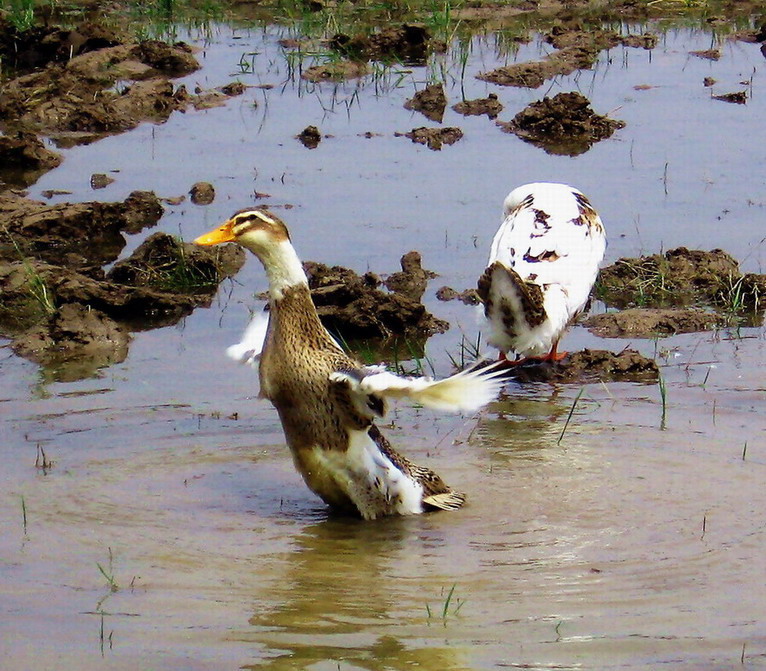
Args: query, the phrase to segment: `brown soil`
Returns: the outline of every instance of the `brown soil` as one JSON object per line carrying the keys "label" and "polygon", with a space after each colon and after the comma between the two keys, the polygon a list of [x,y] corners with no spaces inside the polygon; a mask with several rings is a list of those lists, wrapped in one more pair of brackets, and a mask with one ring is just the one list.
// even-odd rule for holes
{"label": "brown soil", "polygon": [[4,183],[14,187],[24,187],[29,186],[35,182],[46,172],[58,166],[62,160],[60,155],[46,148],[35,134],[23,131],[19,131],[9,136],[0,136],[0,183]]}
{"label": "brown soil", "polygon": [[579,69],[589,69],[595,62],[601,51],[622,44],[629,47],[639,47],[650,49],[656,45],[657,39],[653,34],[622,36],[613,31],[595,30],[584,30],[580,25],[570,28],[560,26],[556,27],[544,38],[557,49],[542,61],[520,63],[502,67],[495,70],[477,75],[479,79],[503,86],[538,88],[547,80],[560,75],[567,75]]}
{"label": "brown soil", "polygon": [[467,305],[477,305],[481,302],[476,289],[468,289],[461,292],[447,286],[443,286],[437,290],[436,294],[437,300],[444,301],[458,300]]}
{"label": "brown soil", "polygon": [[354,61],[339,61],[322,65],[312,66],[303,71],[301,78],[311,82],[332,81],[340,81],[363,77],[370,73],[370,70],[366,63]]}
{"label": "brown soil", "polygon": [[422,25],[405,24],[386,28],[370,35],[358,35],[353,37],[343,34],[337,34],[330,40],[330,47],[347,57],[354,60],[368,61],[372,60],[383,61],[399,61],[412,65],[425,65],[428,53],[432,51],[443,51],[445,47],[442,43],[432,41],[429,33]]}
{"label": "brown soil", "polygon": [[244,251],[234,246],[211,250],[180,242],[161,232],[151,236],[127,259],[117,262],[107,274],[100,267],[116,260],[126,243],[124,235],[156,224],[163,211],[154,193],[136,192],[122,202],[47,205],[7,193],[0,196],[0,216],[6,225],[0,234],[0,292],[4,298],[0,307],[0,335],[13,339],[13,348],[21,355],[55,369],[68,380],[79,371],[89,375],[97,368],[122,360],[127,352],[128,331],[173,324],[198,306],[210,303],[220,281],[236,272],[244,262]]}
{"label": "brown soil", "polygon": [[418,252],[410,252],[402,257],[402,272],[391,275],[388,279],[393,291],[388,293],[380,289],[381,279],[371,272],[359,277],[354,271],[341,267],[329,267],[321,263],[309,262],[304,264],[308,276],[313,299],[320,317],[328,329],[339,334],[346,340],[400,336],[419,338],[445,332],[450,325],[430,314],[415,295],[423,290],[430,273],[422,269]]}
{"label": "brown soil", "polygon": [[316,126],[311,125],[307,127],[299,134],[296,137],[304,146],[310,149],[316,148],[319,144],[322,138],[321,134]]}
{"label": "brown soil", "polygon": [[609,381],[654,382],[659,378],[659,370],[654,360],[645,357],[636,351],[627,349],[618,353],[602,350],[586,350],[571,353],[560,362],[540,362],[530,361],[513,367],[508,370],[509,376],[521,382],[560,382]]}
{"label": "brown soil", "polygon": [[585,152],[596,142],[611,136],[615,130],[625,126],[624,122],[595,114],[587,98],[577,92],[558,94],[552,98],[545,97],[542,101],[534,102],[520,112],[509,122],[497,122],[500,127],[507,132],[512,133],[524,140],[542,148],[550,154],[575,156]]}
{"label": "brown soil", "polygon": [[475,116],[486,115],[491,119],[495,119],[503,109],[503,105],[500,103],[496,94],[490,93],[487,98],[461,101],[451,107],[454,111],[465,116]]}
{"label": "brown soil", "polygon": [[207,205],[212,203],[215,198],[215,190],[213,185],[207,182],[198,182],[191,186],[189,193],[191,202],[196,205]]}
{"label": "brown soil", "polygon": [[429,149],[436,151],[440,151],[444,144],[450,145],[455,143],[463,137],[462,130],[456,127],[429,128],[425,127],[420,127],[406,133],[394,133],[398,137],[408,137],[415,143],[427,145]]}
{"label": "brown soil", "polygon": [[438,123],[442,122],[447,103],[447,99],[442,84],[435,84],[428,86],[422,90],[417,92],[412,98],[406,101],[404,105],[405,109],[412,110],[420,112],[430,120]]}
{"label": "brown soil", "polygon": [[697,308],[630,308],[625,310],[590,316],[585,323],[589,330],[600,337],[619,338],[648,338],[711,330],[723,325],[725,321],[719,315]]}

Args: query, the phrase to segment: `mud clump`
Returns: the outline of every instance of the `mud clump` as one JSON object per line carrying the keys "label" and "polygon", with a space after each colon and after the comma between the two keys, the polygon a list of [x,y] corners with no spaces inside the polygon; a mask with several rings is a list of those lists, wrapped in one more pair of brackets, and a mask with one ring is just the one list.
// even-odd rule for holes
{"label": "mud clump", "polygon": [[678,334],[713,330],[725,324],[721,316],[698,308],[667,308],[661,309],[639,308],[630,308],[617,312],[612,312],[591,316],[585,322],[585,326],[593,333],[601,337],[616,338],[640,338],[663,337]]}
{"label": "mud clump", "polygon": [[399,26],[391,26],[371,35],[358,35],[353,37],[343,34],[336,34],[330,41],[330,47],[334,50],[351,59],[365,61],[388,61],[397,60],[410,65],[425,65],[429,51],[445,49],[442,43],[433,43],[429,33],[425,27],[414,24],[404,24]]}
{"label": "mud clump", "polygon": [[129,258],[117,262],[107,274],[100,266],[114,261],[125,245],[124,233],[134,233],[155,224],[164,211],[152,192],[135,192],[122,203],[84,203],[48,205],[5,193],[0,198],[0,216],[7,223],[0,233],[0,335],[11,339],[14,351],[53,370],[59,378],[70,380],[93,374],[96,369],[120,361],[126,356],[130,331],[173,324],[199,306],[209,304],[222,278],[233,275],[244,264],[245,251],[231,245],[210,250],[183,243],[161,232],[148,237]]}
{"label": "mud clump", "polygon": [[530,361],[513,367],[508,370],[508,376],[521,382],[545,382],[618,381],[652,383],[659,378],[659,370],[655,361],[644,356],[634,350],[624,350],[618,353],[602,350],[585,350],[571,353],[560,362],[539,362]]}
{"label": "mud clump", "polygon": [[509,122],[496,122],[504,131],[515,134],[522,139],[543,149],[550,154],[575,156],[586,152],[594,143],[611,136],[616,130],[625,126],[624,122],[595,114],[587,98],[577,92],[558,93],[553,97],[534,102],[520,112]]}
{"label": "mud clump", "polygon": [[215,198],[215,190],[212,184],[205,182],[198,182],[191,186],[189,193],[191,202],[196,205],[207,205],[212,203]]}
{"label": "mud clump", "polygon": [[738,263],[732,256],[720,249],[710,251],[692,250],[682,247],[664,253],[636,258],[622,258],[600,271],[597,287],[597,294],[607,305],[619,308],[634,307],[662,307],[688,305],[698,302],[716,303],[720,293],[734,284],[740,276]]}
{"label": "mud clump", "polygon": [[737,104],[746,104],[748,95],[746,91],[740,91],[724,94],[718,94],[711,96],[715,100]]}
{"label": "mud clump", "polygon": [[295,137],[307,148],[312,149],[317,147],[322,140],[322,136],[319,130],[316,126],[312,125],[308,126]]}
{"label": "mud clump", "polygon": [[100,311],[78,304],[65,304],[46,321],[30,329],[13,341],[12,348],[15,353],[52,370],[57,381],[72,381],[91,375],[100,367],[122,362],[127,356],[130,336],[127,331]]}
{"label": "mud clump", "polygon": [[461,101],[451,107],[454,111],[465,116],[475,116],[486,115],[491,119],[495,119],[503,109],[503,105],[500,103],[496,94],[490,93],[487,98]]}
{"label": "mud clump", "polygon": [[462,130],[456,127],[431,128],[421,127],[406,133],[394,133],[398,137],[406,137],[412,140],[412,143],[423,144],[433,151],[440,151],[443,145],[449,145],[453,144],[462,138],[463,134]]}
{"label": "mud clump", "polygon": [[401,271],[389,275],[384,281],[385,286],[391,291],[405,296],[419,302],[422,298],[429,280],[437,276],[434,272],[422,268],[422,258],[419,252],[413,250],[402,256],[400,261]]}
{"label": "mud clump", "polygon": [[407,100],[404,104],[405,109],[416,111],[420,112],[430,120],[441,124],[447,103],[447,99],[442,84],[436,84],[428,86],[422,90],[417,92],[411,99]]}
{"label": "mud clump", "polygon": [[650,49],[656,45],[657,39],[654,35],[632,35],[622,36],[613,31],[593,30],[584,30],[578,27],[570,28],[557,26],[544,39],[557,49],[541,61],[520,63],[502,67],[495,70],[477,75],[478,79],[505,86],[532,88],[538,88],[547,80],[560,75],[568,75],[577,70],[591,68],[601,51],[622,44],[629,47],[639,47]]}
{"label": "mud clump", "polygon": [[370,73],[370,70],[366,63],[354,61],[339,61],[310,67],[303,71],[301,75],[302,79],[313,82],[330,81],[341,81],[363,77]]}
{"label": "mud clump", "polygon": [[20,131],[9,136],[0,136],[0,183],[16,187],[26,187],[36,182],[42,174],[58,166],[62,160],[61,155],[48,149],[37,136],[28,132]]}
{"label": "mud clump", "polygon": [[164,210],[152,192],[134,192],[124,202],[110,203],[66,203],[50,205],[25,199],[9,194],[0,194],[0,216],[5,223],[0,233],[0,259],[17,260],[20,255],[70,267],[90,267],[103,265],[115,261],[126,243],[123,233],[136,233],[157,223]]}
{"label": "mud clump", "polygon": [[476,289],[468,289],[461,292],[447,286],[443,286],[436,291],[436,298],[441,301],[448,302],[446,301],[458,300],[467,305],[478,305],[481,301]]}
{"label": "mud clump", "polygon": [[412,270],[412,283],[399,276],[393,285],[399,290],[388,293],[380,289],[381,279],[371,272],[359,277],[354,271],[341,267],[329,267],[320,263],[308,262],[303,265],[307,273],[312,297],[321,320],[330,331],[339,334],[345,339],[384,339],[394,336],[400,336],[418,339],[446,331],[450,325],[430,314],[418,299],[413,298],[413,287],[418,287],[422,277],[414,267],[414,258],[411,253],[402,258],[402,267],[409,266]]}

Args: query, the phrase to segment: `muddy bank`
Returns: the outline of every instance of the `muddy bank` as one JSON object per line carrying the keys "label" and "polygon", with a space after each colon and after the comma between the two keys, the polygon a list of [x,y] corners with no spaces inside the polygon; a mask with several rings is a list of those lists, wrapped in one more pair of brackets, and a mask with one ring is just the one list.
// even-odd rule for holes
{"label": "muddy bank", "polygon": [[509,65],[476,75],[478,79],[503,86],[538,88],[548,80],[560,75],[568,75],[577,70],[590,68],[596,61],[601,51],[620,45],[650,49],[656,45],[657,37],[651,34],[631,35],[622,35],[610,30],[586,29],[581,26],[567,27],[558,25],[544,36],[545,41],[551,44],[556,50],[542,60]]}
{"label": "muddy bank", "polygon": [[[410,337],[417,340],[448,330],[449,324],[433,316],[420,301],[428,280],[435,275],[421,267],[420,253],[413,251],[403,255],[401,262],[402,270],[389,276],[384,280],[370,271],[360,276],[352,270],[338,266],[330,267],[320,263],[308,262],[304,264],[309,280],[311,294],[321,320],[330,331],[340,335],[343,340],[366,339],[385,339],[394,336]],[[390,291],[384,291],[380,286],[386,286]]]}
{"label": "muddy bank", "polygon": [[601,270],[597,284],[597,296],[608,305],[620,308],[640,306],[645,307],[668,307],[699,303],[723,309],[728,308],[738,311],[762,310],[764,297],[766,293],[766,275],[740,272],[738,262],[730,255],[719,248],[711,251],[693,250],[681,247],[661,254],[631,258],[622,258]]}
{"label": "muddy bank", "polygon": [[245,261],[243,250],[230,246],[212,251],[184,243],[160,232],[149,237],[127,258],[116,262],[107,273],[101,267],[115,261],[126,244],[125,234],[136,233],[157,223],[164,210],[153,192],[134,192],[124,202],[44,205],[7,192],[0,196],[0,218],[5,223],[0,233],[0,292],[4,298],[0,307],[0,335],[11,339],[14,352],[52,369],[57,379],[68,380],[93,373],[96,369],[125,359],[131,331],[173,324],[199,306],[209,304],[221,280],[236,273]]}
{"label": "muddy bank", "polygon": [[629,308],[625,310],[590,316],[584,323],[591,332],[601,337],[618,338],[629,338],[634,337],[645,338],[713,330],[725,325],[728,321],[723,316],[698,308]]}
{"label": "muddy bank", "polygon": [[542,362],[531,360],[507,368],[508,377],[521,382],[559,382],[563,383],[578,382],[613,382],[617,381],[628,382],[648,383],[656,381],[659,375],[659,369],[655,361],[644,356],[635,350],[625,349],[618,353],[602,350],[585,349],[581,351],[569,353],[561,362]]}

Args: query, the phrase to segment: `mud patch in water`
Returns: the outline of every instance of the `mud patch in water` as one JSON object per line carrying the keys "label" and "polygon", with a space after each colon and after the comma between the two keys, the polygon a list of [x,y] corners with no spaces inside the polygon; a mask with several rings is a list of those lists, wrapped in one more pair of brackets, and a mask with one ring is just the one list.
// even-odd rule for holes
{"label": "mud patch in water", "polygon": [[596,114],[591,107],[588,99],[578,92],[558,93],[552,98],[545,97],[542,101],[534,102],[520,112],[509,122],[496,122],[504,131],[515,134],[522,139],[544,149],[547,153],[574,156],[584,153],[596,142],[611,137],[614,131],[625,126],[624,122]]}

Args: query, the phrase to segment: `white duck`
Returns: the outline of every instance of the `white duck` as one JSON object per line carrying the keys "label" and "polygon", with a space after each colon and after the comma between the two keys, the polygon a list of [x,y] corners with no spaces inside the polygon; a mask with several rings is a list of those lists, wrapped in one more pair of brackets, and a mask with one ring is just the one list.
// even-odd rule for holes
{"label": "white duck", "polygon": [[563,184],[549,183],[532,183],[515,188],[505,199],[503,209],[504,220],[493,239],[487,268],[478,281],[478,291],[490,329],[489,343],[499,349],[503,360],[510,351],[521,357],[555,361],[563,359],[567,353],[558,352],[558,343],[565,330],[585,308],[606,248],[605,230],[599,216],[588,200],[579,190]]}
{"label": "white duck", "polygon": [[449,411],[475,411],[496,397],[502,384],[499,371],[487,369],[459,373],[441,381],[397,376],[380,366],[364,366],[348,357],[320,321],[310,295],[307,278],[283,222],[266,210],[256,209],[237,213],[219,228],[194,240],[202,246],[234,241],[254,253],[264,265],[269,281],[269,311],[266,329],[262,315],[256,315],[240,345],[229,348],[228,354],[239,361],[258,361],[262,395],[270,400],[277,410],[295,464],[310,489],[332,507],[357,513],[367,520],[387,515],[415,514],[434,509],[452,510],[461,507],[466,497],[448,487],[432,470],[414,464],[395,452],[373,421],[386,414],[388,399],[407,397],[424,406]]}

